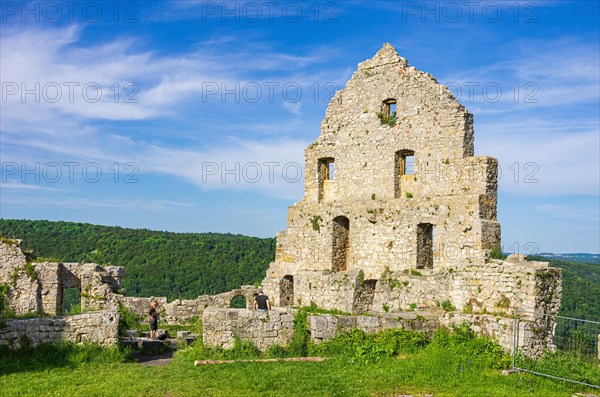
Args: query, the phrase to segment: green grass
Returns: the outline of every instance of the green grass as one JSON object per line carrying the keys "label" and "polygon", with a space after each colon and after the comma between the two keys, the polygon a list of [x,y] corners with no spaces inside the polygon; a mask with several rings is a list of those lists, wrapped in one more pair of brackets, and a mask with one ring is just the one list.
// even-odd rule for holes
{"label": "green grass", "polygon": [[[121,349],[117,347],[106,348],[93,344],[75,345],[71,343],[65,342],[59,345],[43,344],[35,348],[25,347],[17,351],[11,351],[5,346],[0,346],[0,375],[5,375],[13,373],[33,373],[59,367],[75,369],[82,366],[93,365],[114,365],[129,361],[129,351]],[[23,344],[28,345],[29,343],[25,340]]]}
{"label": "green grass", "polygon": [[446,396],[548,396],[569,396],[575,391],[586,389],[526,374],[515,374],[505,378],[496,370],[481,370],[476,362],[470,362],[453,356],[454,352],[443,349],[432,349],[404,358],[388,358],[376,363],[365,365],[351,364],[340,359],[334,359],[319,363],[239,363],[222,365],[194,367],[190,359],[177,359],[167,367],[146,367],[133,363],[101,364],[94,365],[82,364],[74,368],[58,367],[37,371],[13,373],[0,377],[0,390],[6,396],[85,396],[293,396],[386,396],[411,393],[417,395],[432,393],[437,397]]}
{"label": "green grass", "polygon": [[233,350],[206,348],[199,342],[176,354],[172,363],[163,367],[147,367],[127,361],[127,353],[116,349],[102,349],[92,345],[81,347],[66,345],[59,347],[44,346],[20,352],[11,352],[0,348],[0,394],[9,396],[228,396],[390,396],[402,394],[446,396],[488,396],[492,397],[519,396],[569,396],[578,391],[592,391],[580,386],[522,373],[502,377],[499,369],[509,364],[510,358],[494,343],[487,339],[477,337],[467,327],[459,327],[452,331],[439,330],[431,340],[417,332],[393,330],[370,336],[356,330],[342,335],[317,347],[308,343],[309,354],[317,353],[331,357],[324,362],[237,363],[194,367],[193,360],[208,358],[234,359],[273,356],[285,352],[283,348],[272,349],[268,354],[261,354],[251,344],[238,342]]}

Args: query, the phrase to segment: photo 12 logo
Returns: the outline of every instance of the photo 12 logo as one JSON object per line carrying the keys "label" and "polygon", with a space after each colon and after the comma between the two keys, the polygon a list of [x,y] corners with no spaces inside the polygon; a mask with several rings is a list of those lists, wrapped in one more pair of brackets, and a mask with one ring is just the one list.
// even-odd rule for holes
{"label": "photo 12 logo", "polygon": [[471,81],[469,82],[450,82],[444,83],[455,97],[457,101],[473,103],[479,100],[489,103],[495,103],[501,101],[503,97],[515,103],[527,103],[525,104],[539,103],[537,96],[539,89],[538,83],[532,82],[527,82],[522,84],[515,82],[507,86],[493,81],[483,82]]}
{"label": "photo 12 logo", "polygon": [[202,183],[214,182],[223,183],[238,183],[242,182],[247,183],[258,183],[266,179],[270,183],[275,183],[280,177],[286,182],[291,183],[295,183],[303,179],[303,167],[299,164],[295,162],[288,162],[283,164],[278,162],[262,162],[264,163],[252,162],[243,163],[237,162],[229,163],[223,162],[219,163],[215,162],[202,162],[201,167]]}
{"label": "photo 12 logo", "polygon": [[507,21],[515,23],[525,23],[530,24],[539,22],[538,16],[539,8],[537,3],[531,1],[525,2],[513,1],[403,1],[398,3],[402,16],[402,22],[405,23],[414,20],[424,23],[473,23],[477,22],[498,23],[502,21]]}
{"label": "photo 12 logo", "polygon": [[43,84],[39,82],[2,82],[1,87],[1,99],[2,103],[7,103],[10,101],[15,101],[23,103],[33,102],[38,103],[42,102],[51,103],[55,103],[66,99],[69,103],[73,103],[78,100],[82,100],[88,103],[97,103],[103,99],[117,103],[138,103],[139,99],[136,96],[139,90],[138,84],[131,82],[115,82],[109,85],[104,86],[96,82],[88,82],[84,83],[76,82],[48,82]]}
{"label": "photo 12 logo", "polygon": [[335,2],[286,2],[264,1],[223,1],[219,2],[201,1],[201,8],[202,22],[205,23],[211,21],[218,20],[222,23],[233,22],[238,23],[242,22],[247,23],[269,22],[282,21],[286,23],[295,23],[299,22],[303,19],[310,20],[315,23],[337,23],[338,19],[339,5]]}
{"label": "photo 12 logo", "polygon": [[75,161],[69,162],[49,162],[45,163],[37,162],[31,163],[1,162],[2,179],[2,183],[6,183],[12,180],[18,180],[22,183],[60,183],[62,182],[73,183],[80,179],[88,183],[97,183],[104,180],[111,180],[115,183],[138,183],[137,175],[139,171],[138,163],[132,162],[121,163],[115,162],[103,168],[101,164],[97,162],[80,163]]}
{"label": "photo 12 logo", "polygon": [[132,24],[139,22],[138,16],[139,6],[136,2],[126,1],[58,1],[1,1],[0,5],[1,19],[2,23],[12,22],[29,23],[62,23],[66,22],[73,23],[77,22],[90,23],[106,22]]}
{"label": "photo 12 logo", "polygon": [[296,103],[303,99],[306,92],[308,92],[311,100],[315,103],[328,103],[335,94],[340,88],[339,84],[332,81],[324,83],[320,83],[316,82],[304,87],[300,84],[296,82],[272,82],[265,81],[261,82],[236,82],[232,83],[220,82],[202,82],[202,102],[206,103],[212,100],[216,100],[222,103],[231,102],[238,103],[242,102],[247,103],[255,103],[266,99],[269,103],[273,103],[279,98],[288,103]]}

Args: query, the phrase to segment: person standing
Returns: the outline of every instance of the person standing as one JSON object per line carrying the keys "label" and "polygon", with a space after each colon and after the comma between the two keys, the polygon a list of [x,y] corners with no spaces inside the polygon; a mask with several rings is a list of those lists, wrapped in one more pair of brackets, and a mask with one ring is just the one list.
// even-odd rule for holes
{"label": "person standing", "polygon": [[157,310],[158,304],[156,301],[153,301],[150,306],[150,309],[148,313],[149,315],[148,319],[150,326],[150,338],[155,340],[156,336],[156,332],[158,328],[159,317],[158,314]]}
{"label": "person standing", "polygon": [[254,308],[261,312],[265,312],[272,309],[271,308],[270,303],[267,295],[264,294],[262,290],[261,289],[255,297]]}

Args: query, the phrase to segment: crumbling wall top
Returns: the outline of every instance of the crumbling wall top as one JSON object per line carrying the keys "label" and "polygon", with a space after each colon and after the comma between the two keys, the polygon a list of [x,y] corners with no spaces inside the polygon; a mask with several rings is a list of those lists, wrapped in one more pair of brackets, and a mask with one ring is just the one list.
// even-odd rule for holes
{"label": "crumbling wall top", "polygon": [[401,67],[405,68],[408,67],[408,61],[404,58],[398,55],[396,51],[393,46],[386,42],[383,46],[376,54],[373,58],[366,60],[358,64],[358,70],[362,70],[374,68],[380,66],[391,64],[397,64]]}

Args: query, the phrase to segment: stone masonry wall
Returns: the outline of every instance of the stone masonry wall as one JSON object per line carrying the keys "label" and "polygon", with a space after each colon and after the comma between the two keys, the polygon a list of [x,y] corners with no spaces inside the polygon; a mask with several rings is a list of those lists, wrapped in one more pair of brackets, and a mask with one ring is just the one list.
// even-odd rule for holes
{"label": "stone masonry wall", "polygon": [[[275,305],[305,305],[313,302],[321,307],[355,313],[400,311],[415,307],[434,307],[446,301],[461,310],[476,313],[511,313],[515,309],[556,313],[560,302],[560,270],[549,268],[547,262],[527,262],[520,256],[504,261],[490,259],[491,248],[500,247],[500,225],[496,218],[498,164],[495,158],[474,156],[474,137],[473,118],[448,90],[427,73],[416,70],[387,43],[373,58],[361,63],[343,90],[337,92],[328,106],[319,137],[305,149],[305,192],[303,200],[289,208],[286,231],[277,233],[276,257],[268,269],[263,286]],[[381,119],[391,111],[393,104],[396,111],[396,123],[383,123]],[[414,168],[407,167],[412,157]]]}
{"label": "stone masonry wall", "polygon": [[118,266],[109,266],[105,268],[93,263],[80,264],[76,263],[38,262],[29,262],[21,246],[21,240],[5,240],[0,242],[0,283],[9,287],[5,308],[19,315],[35,313],[43,313],[53,315],[62,312],[63,290],[67,288],[78,288],[81,292],[81,310],[86,311],[102,310],[110,306],[115,292],[120,288],[120,284],[123,274],[123,268]]}
{"label": "stone masonry wall", "polygon": [[[497,313],[510,316],[515,309],[539,313],[555,314],[560,306],[561,286],[561,274],[559,269],[550,268],[546,262],[530,262],[526,261],[514,262],[510,260],[491,260],[485,265],[471,265],[461,269],[420,269],[413,271],[392,272],[387,270],[371,279],[358,271],[334,272],[298,271],[290,267],[282,273],[294,274],[292,294],[294,305],[306,305],[312,302],[323,308],[336,309],[357,314],[367,312],[405,311],[415,307],[436,307],[446,300],[459,310],[475,313]],[[268,291],[274,305],[279,305],[290,296],[289,281],[269,276],[264,280],[264,289]],[[356,305],[364,288],[360,288],[361,283],[374,282],[375,286],[370,306]]]}
{"label": "stone masonry wall", "polygon": [[[303,199],[289,208],[286,231],[277,233],[276,254],[261,285],[276,309],[267,314],[250,311],[257,288],[249,285],[223,294],[169,302],[164,298],[135,298],[116,295],[124,269],[87,264],[28,263],[17,241],[0,243],[0,283],[11,284],[7,300],[17,314],[40,310],[50,314],[60,309],[63,288],[81,288],[82,309],[92,310],[111,306],[118,301],[142,317],[146,315],[151,300],[157,300],[163,322],[182,322],[196,316],[203,316],[205,344],[231,348],[235,336],[254,343],[263,350],[276,343],[285,345],[292,338],[294,310],[275,307],[314,304],[355,314],[368,313],[376,316],[313,316],[310,321],[315,340],[322,340],[352,326],[371,331],[392,327],[412,327],[415,319],[392,318],[387,313],[452,305],[458,311],[439,320],[442,324],[457,324],[459,320],[471,323],[477,332],[494,337],[506,348],[512,340],[511,315],[516,309],[538,314],[556,314],[560,305],[562,273],[545,262],[527,262],[522,255],[513,255],[503,261],[491,259],[492,250],[500,247],[500,225],[497,219],[498,162],[495,158],[475,156],[473,116],[430,74],[416,70],[387,43],[374,57],[361,63],[343,90],[337,92],[330,102],[317,139],[305,149],[305,189]],[[522,325],[523,349],[535,355],[543,345],[553,347],[548,331],[554,323],[537,324],[532,315],[530,325]],[[247,309],[228,309],[234,296],[245,296]],[[426,321],[426,328],[438,321],[433,318]],[[395,110],[395,119],[386,118]]]}
{"label": "stone masonry wall", "polygon": [[42,343],[55,343],[66,341],[77,343],[86,342],[94,342],[104,345],[116,344],[118,337],[118,326],[119,314],[115,310],[96,312],[89,311],[112,307],[113,297],[117,295],[113,292],[120,288],[120,281],[123,275],[123,267],[109,266],[105,268],[93,263],[84,264],[45,262],[31,262],[21,247],[21,240],[6,240],[0,241],[0,283],[9,289],[4,299],[3,310],[19,315],[40,313],[54,315],[62,311],[63,299],[63,289],[68,288],[79,288],[81,292],[81,309],[89,312],[79,315],[60,317],[48,317],[8,320],[3,320],[0,330],[0,344],[7,345],[14,349],[26,344],[36,346]]}
{"label": "stone masonry wall", "polygon": [[[514,337],[514,330],[515,322],[514,318],[496,316],[492,315],[452,313],[445,313],[440,319],[440,325],[447,326],[457,326],[461,324],[468,324],[473,331],[480,335],[488,337],[498,342],[503,349],[509,352],[513,353],[515,344]],[[554,351],[556,348],[552,339],[555,322],[552,318],[534,318],[525,315],[520,317],[518,324],[518,332],[517,347],[519,352],[533,358],[540,358],[545,351],[549,350]]]}
{"label": "stone masonry wall", "polygon": [[40,304],[40,300],[37,293],[38,289],[38,284],[36,279],[25,272],[27,259],[21,248],[21,240],[14,240],[10,241],[0,241],[0,284],[8,285],[10,288],[4,302],[5,307],[11,310],[17,314],[23,314],[37,311]]}
{"label": "stone masonry wall", "polygon": [[407,329],[424,332],[430,334],[439,327],[439,315],[437,314],[422,312],[416,313],[397,313],[383,314],[376,316],[355,316],[333,315],[309,315],[307,320],[311,341],[317,344],[330,339],[341,333],[348,332],[353,329],[359,329],[367,333],[374,333],[383,331],[387,329]]}
{"label": "stone masonry wall", "polygon": [[408,272],[388,273],[381,277],[376,290],[373,305],[373,311],[380,311],[385,307],[393,311],[406,310],[412,305],[433,307],[447,300],[459,310],[475,313],[496,313],[512,315],[515,310],[546,313],[556,313],[560,305],[561,285],[561,274],[559,269],[549,268],[547,262],[514,262],[510,261],[492,260],[484,266],[474,265],[455,271],[451,269],[440,271],[419,268],[419,275]]}
{"label": "stone masonry wall", "polygon": [[256,345],[262,352],[275,344],[285,346],[292,340],[295,314],[295,309],[275,308],[267,313],[244,309],[226,309],[210,307],[204,310],[203,317],[203,341],[205,345],[227,348],[233,348],[236,336],[243,341],[249,341]]}
{"label": "stone masonry wall", "polygon": [[[430,74],[416,70],[387,43],[373,58],[361,63],[343,90],[337,92],[328,106],[319,137],[305,149],[305,190],[303,200],[289,208],[286,231],[277,234],[276,260],[271,264],[263,284],[276,305],[293,295],[293,303],[312,301],[327,308],[349,311],[356,309],[356,277],[376,283],[387,273],[398,274],[417,270],[435,279],[435,291],[454,291],[453,281],[440,276],[445,272],[464,272],[465,284],[472,266],[485,267],[489,261],[491,249],[500,245],[500,225],[496,218],[498,164],[495,158],[474,156],[473,118],[444,85],[440,85]],[[392,104],[396,112],[395,126],[381,121],[383,116],[390,113]],[[293,293],[281,293],[285,278],[293,281]],[[385,292],[376,285],[374,306]],[[338,300],[327,285],[336,285],[334,293],[343,295]],[[416,290],[430,289],[415,281]]]}
{"label": "stone masonry wall", "polygon": [[118,312],[106,312],[92,312],[78,315],[63,317],[47,317],[26,319],[6,320],[0,328],[0,345],[6,345],[12,348],[18,348],[25,344],[36,346],[42,343],[59,343],[63,341],[69,341],[74,343],[93,342],[105,346],[117,344],[118,338],[118,328],[119,316]]}
{"label": "stone masonry wall", "polygon": [[[308,316],[308,328],[312,342],[318,344],[331,339],[339,334],[356,328],[368,333],[374,333],[383,331],[387,329],[407,329],[424,332],[431,335],[434,330],[441,326],[450,327],[468,324],[475,333],[496,340],[507,352],[512,352],[514,347],[514,318],[479,314],[468,314],[452,312],[418,312],[391,313],[372,316],[313,315]],[[538,337],[539,332],[539,324],[525,320],[518,323],[519,331],[518,350],[531,357],[539,357],[547,349],[554,346],[551,342]],[[548,330],[550,336],[552,331],[551,326]]]}
{"label": "stone masonry wall", "polygon": [[124,306],[140,317],[144,319],[147,315],[151,301],[155,301],[159,304],[158,309],[161,321],[168,323],[180,323],[188,321],[193,317],[202,317],[204,310],[208,307],[229,308],[233,298],[237,296],[244,296],[246,303],[246,309],[252,309],[254,301],[254,293],[260,291],[256,286],[245,285],[238,289],[215,295],[202,295],[195,299],[189,300],[183,300],[177,299],[169,303],[166,297],[134,297],[116,296],[115,298]]}

